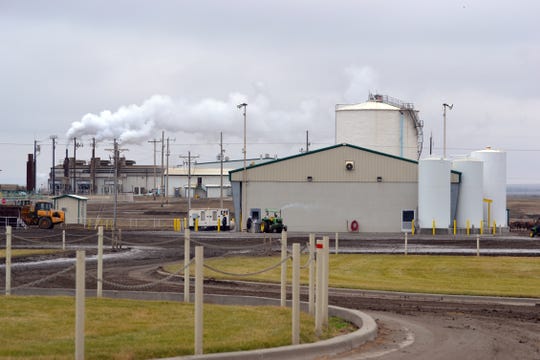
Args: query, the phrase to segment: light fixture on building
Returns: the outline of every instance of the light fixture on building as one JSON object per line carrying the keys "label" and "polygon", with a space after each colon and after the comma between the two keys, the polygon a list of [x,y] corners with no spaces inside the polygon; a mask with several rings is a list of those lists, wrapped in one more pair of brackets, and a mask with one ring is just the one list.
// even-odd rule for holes
{"label": "light fixture on building", "polygon": [[312,182],[313,181],[313,177],[311,176],[307,176],[307,180],[308,182]]}
{"label": "light fixture on building", "polygon": [[382,177],[380,176],[377,177],[377,182],[380,182],[378,183],[382,182]]}

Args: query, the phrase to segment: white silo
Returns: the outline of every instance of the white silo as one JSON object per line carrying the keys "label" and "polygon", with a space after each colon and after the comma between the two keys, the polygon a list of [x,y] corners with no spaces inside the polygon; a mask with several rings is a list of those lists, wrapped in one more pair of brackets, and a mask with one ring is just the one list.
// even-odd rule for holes
{"label": "white silo", "polygon": [[416,160],[420,157],[423,139],[423,124],[418,117],[418,111],[414,109],[414,105],[383,95],[369,95],[369,101],[360,104],[336,105],[335,134],[336,144],[346,143],[405,158]]}
{"label": "white silo", "polygon": [[484,207],[484,219],[486,227],[488,220],[492,227],[494,220],[497,226],[507,227],[506,179],[506,152],[498,150],[494,150],[488,147],[487,149],[472,152],[471,157],[483,161],[483,195],[485,200]]}
{"label": "white silo", "polygon": [[461,180],[458,197],[456,217],[457,226],[461,228],[465,228],[469,225],[478,229],[483,218],[483,162],[479,160],[470,158],[455,159],[452,164],[453,170],[461,172]]}
{"label": "white silo", "polygon": [[423,229],[428,229],[433,227],[433,222],[435,222],[435,228],[440,229],[447,229],[451,223],[451,161],[444,159],[435,157],[420,159],[418,169],[418,225]]}

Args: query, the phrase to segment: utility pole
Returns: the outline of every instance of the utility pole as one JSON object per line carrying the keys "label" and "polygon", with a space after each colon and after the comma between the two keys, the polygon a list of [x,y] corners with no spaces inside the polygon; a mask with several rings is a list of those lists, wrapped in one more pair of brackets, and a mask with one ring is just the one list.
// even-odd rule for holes
{"label": "utility pole", "polygon": [[309,144],[310,146],[309,137],[309,133],[307,129],[306,131],[306,153],[309,152]]}
{"label": "utility pole", "polygon": [[[166,168],[167,174],[166,178],[165,189],[166,203],[168,203],[169,189],[169,166],[170,146],[170,138],[167,138],[167,142],[166,159]],[[175,141],[175,139],[172,139],[172,141]],[[162,205],[163,207],[163,203],[162,201]]]}
{"label": "utility pole", "polygon": [[73,190],[74,194],[77,194],[78,192],[77,184],[76,179],[77,175],[76,173],[77,169],[76,162],[76,152],[77,148],[81,147],[84,145],[81,143],[77,143],[77,139],[75,136],[73,139],[74,145],[74,149],[73,168]]}
{"label": "utility pole", "polygon": [[220,209],[223,209],[223,159],[224,155],[223,144],[223,135],[221,131],[220,133]]}
{"label": "utility pole", "polygon": [[50,138],[52,141],[52,166],[51,170],[52,174],[51,179],[52,177],[52,187],[51,192],[54,197],[56,195],[55,176],[55,156],[56,142],[57,136],[55,135],[51,135]]}
{"label": "utility pole", "polygon": [[152,191],[155,191],[157,189],[157,185],[156,183],[157,179],[156,168],[156,144],[161,142],[161,140],[158,140],[154,139],[147,142],[152,143],[153,143],[154,147],[154,180],[153,187]]}
{"label": "utility pole", "polygon": [[188,167],[188,190],[187,194],[188,200],[188,216],[191,209],[191,166],[192,158],[196,158],[200,157],[198,155],[193,157],[191,155],[190,151],[188,151],[188,156],[180,156],[180,158],[187,159]]}
{"label": "utility pole", "polygon": [[112,246],[114,250],[117,246],[117,241],[116,237],[117,229],[117,214],[118,192],[118,183],[119,157],[120,151],[125,151],[125,149],[119,149],[117,140],[115,137],[113,145],[113,149],[106,149],[109,151],[113,150],[114,174],[114,198],[113,217],[113,221]]}
{"label": "utility pole", "polygon": [[162,200],[162,205],[165,194],[164,193],[164,168],[164,156],[165,150],[164,131],[162,131],[161,148],[162,146],[161,155],[161,180],[160,189]]}

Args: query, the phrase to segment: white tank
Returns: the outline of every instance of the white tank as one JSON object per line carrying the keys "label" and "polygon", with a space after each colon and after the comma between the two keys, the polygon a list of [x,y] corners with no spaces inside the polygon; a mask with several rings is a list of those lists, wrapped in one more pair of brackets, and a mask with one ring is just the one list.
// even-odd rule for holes
{"label": "white tank", "polygon": [[461,180],[457,204],[456,220],[458,228],[466,228],[469,220],[469,226],[474,226],[477,230],[480,226],[480,223],[483,219],[483,162],[479,160],[470,158],[456,159],[452,164],[453,170],[461,172]]}
{"label": "white tank", "polygon": [[418,206],[418,224],[421,228],[426,229],[432,228],[434,220],[436,229],[447,229],[451,223],[451,162],[445,159],[433,157],[420,160],[418,169],[419,173],[418,178],[419,193]]}
{"label": "white tank", "polygon": [[[506,185],[506,152],[492,149],[488,147],[487,149],[472,152],[471,157],[483,161],[483,195],[486,200],[491,200],[490,222],[489,226],[493,226],[493,221],[495,221],[497,226],[507,227],[507,221]],[[484,203],[484,218],[485,224],[487,227],[488,215],[488,204]]]}
{"label": "white tank", "polygon": [[416,110],[403,110],[396,106],[377,101],[369,101],[361,104],[345,105],[336,105],[335,134],[336,144],[346,143],[400,157],[417,160],[419,156],[419,141],[418,130],[415,125],[415,120],[410,116],[417,116]]}

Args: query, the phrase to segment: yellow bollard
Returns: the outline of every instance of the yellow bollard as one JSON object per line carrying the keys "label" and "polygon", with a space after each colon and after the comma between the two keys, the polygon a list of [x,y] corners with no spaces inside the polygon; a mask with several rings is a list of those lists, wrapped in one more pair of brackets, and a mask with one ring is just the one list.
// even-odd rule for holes
{"label": "yellow bollard", "polygon": [[457,227],[457,223],[455,219],[454,218],[453,225],[453,234],[456,235]]}
{"label": "yellow bollard", "polygon": [[218,216],[217,221],[217,232],[220,232],[221,222],[220,216]]}
{"label": "yellow bollard", "polygon": [[480,226],[480,234],[483,235],[483,232],[484,228],[483,230],[484,225],[484,221],[482,220],[481,219]]}
{"label": "yellow bollard", "polygon": [[435,220],[433,220],[432,223],[432,235],[434,236],[436,231],[435,230]]}
{"label": "yellow bollard", "polygon": [[194,228],[197,233],[198,231],[198,219],[197,217],[194,221]]}
{"label": "yellow bollard", "polygon": [[415,233],[415,221],[413,218],[411,228],[411,233],[413,237]]}
{"label": "yellow bollard", "polygon": [[496,235],[496,227],[497,229],[496,225],[496,221],[494,219],[493,223],[493,227],[492,232],[493,235]]}
{"label": "yellow bollard", "polygon": [[466,229],[467,235],[470,235],[470,222],[471,221],[467,220],[466,225]]}

